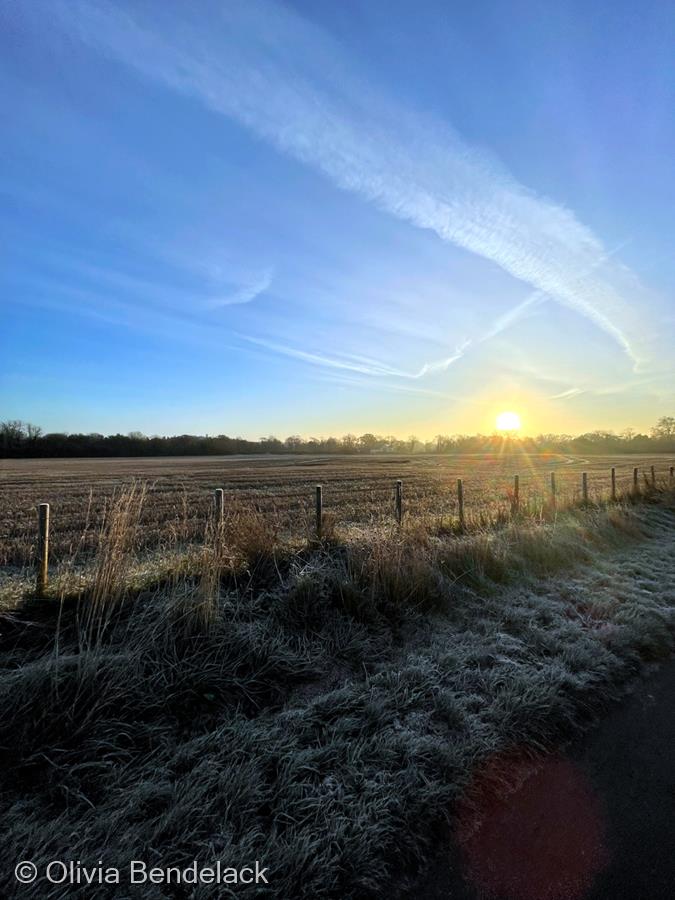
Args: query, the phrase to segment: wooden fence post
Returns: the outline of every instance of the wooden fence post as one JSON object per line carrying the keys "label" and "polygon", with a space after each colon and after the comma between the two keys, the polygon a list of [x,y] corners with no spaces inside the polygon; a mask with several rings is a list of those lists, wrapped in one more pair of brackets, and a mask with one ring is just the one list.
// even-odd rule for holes
{"label": "wooden fence post", "polygon": [[322,499],[322,485],[318,484],[316,486],[315,504],[316,518],[316,531],[317,537],[320,541],[322,537],[322,520],[323,516]]}
{"label": "wooden fence post", "polygon": [[38,507],[38,563],[36,583],[36,594],[38,598],[44,598],[48,582],[49,535],[49,526],[50,508],[48,503],[41,503]]}
{"label": "wooden fence post", "polygon": [[224,490],[221,488],[217,488],[214,493],[214,502],[216,526],[218,527],[222,526],[224,519]]}
{"label": "wooden fence post", "polygon": [[639,474],[638,467],[634,467],[633,472],[633,490],[637,493],[639,489]]}
{"label": "wooden fence post", "polygon": [[513,505],[513,513],[518,513],[519,509],[519,476],[517,473],[514,477],[514,482]]}
{"label": "wooden fence post", "polygon": [[395,506],[397,524],[401,527],[402,521],[402,481],[400,478],[396,483]]}
{"label": "wooden fence post", "polygon": [[653,464],[650,468],[651,478],[651,483],[652,487],[655,487],[656,483],[655,471],[655,467]]}
{"label": "wooden fence post", "polygon": [[463,485],[462,480],[461,478],[457,480],[458,513],[459,521],[459,527],[460,531],[464,531],[465,527],[464,502]]}
{"label": "wooden fence post", "polygon": [[582,499],[584,504],[588,503],[588,480],[587,473],[583,471],[582,476]]}
{"label": "wooden fence post", "polygon": [[551,502],[554,507],[556,503],[556,479],[555,472],[552,471],[550,474],[550,482]]}
{"label": "wooden fence post", "polygon": [[616,471],[615,467],[611,467],[611,499],[613,502],[617,500],[616,489]]}

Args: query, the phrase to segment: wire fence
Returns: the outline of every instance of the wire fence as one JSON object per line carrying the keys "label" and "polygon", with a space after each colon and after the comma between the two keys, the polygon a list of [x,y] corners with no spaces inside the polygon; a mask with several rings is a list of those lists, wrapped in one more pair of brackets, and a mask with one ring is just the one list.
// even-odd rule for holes
{"label": "wire fence", "polygon": [[[472,527],[495,525],[520,518],[541,519],[564,508],[637,499],[662,487],[675,487],[675,467],[671,464],[665,472],[657,472],[655,464],[645,469],[633,467],[632,472],[611,467],[607,473],[593,473],[593,478],[584,470],[574,484],[557,471],[524,480],[520,473],[515,474],[499,500],[486,507],[483,494],[473,509],[471,491],[466,491],[464,478],[456,479],[453,497],[445,484],[445,490],[431,495],[436,502],[441,495],[445,503],[431,502],[428,491],[413,490],[408,498],[404,479],[396,479],[388,490],[379,488],[375,495],[364,486],[362,493],[369,492],[371,504],[378,499],[383,503],[377,519],[384,521],[389,520],[401,529],[406,518],[436,516],[446,531],[462,534]],[[36,566],[36,592],[38,597],[45,597],[49,576],[50,526],[53,521],[49,503],[39,503],[38,508],[38,524]],[[335,509],[331,509],[331,501],[340,497],[340,485],[334,485],[325,493],[323,483],[313,486],[314,504],[313,537],[320,541],[325,536],[328,511],[331,525],[335,525]],[[228,498],[224,488],[216,488],[212,496],[210,512],[217,524],[222,524],[227,514]],[[307,524],[308,498],[306,493],[298,495],[297,509],[302,510]],[[387,496],[394,502],[384,503]],[[355,497],[352,489],[349,497]]]}

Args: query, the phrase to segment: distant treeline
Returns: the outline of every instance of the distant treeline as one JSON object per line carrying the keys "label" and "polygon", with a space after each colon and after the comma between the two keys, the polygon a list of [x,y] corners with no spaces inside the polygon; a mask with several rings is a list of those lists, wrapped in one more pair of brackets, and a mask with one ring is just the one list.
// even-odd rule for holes
{"label": "distant treeline", "polygon": [[437,435],[433,440],[423,441],[412,435],[407,440],[368,433],[359,436],[348,434],[340,438],[308,438],[292,435],[282,440],[274,436],[261,437],[258,441],[224,435],[210,436],[180,435],[168,437],[157,436],[149,437],[139,432],[104,436],[100,434],[43,433],[41,427],[15,420],[0,423],[0,458],[94,457],[131,457],[294,453],[365,454],[376,452],[407,453],[464,453],[503,452],[505,443],[513,449],[520,448],[529,452],[563,452],[589,454],[675,452],[675,417],[665,416],[660,418],[647,436],[628,428],[619,434],[607,431],[594,431],[577,436],[544,434],[533,438],[499,434],[489,435]]}

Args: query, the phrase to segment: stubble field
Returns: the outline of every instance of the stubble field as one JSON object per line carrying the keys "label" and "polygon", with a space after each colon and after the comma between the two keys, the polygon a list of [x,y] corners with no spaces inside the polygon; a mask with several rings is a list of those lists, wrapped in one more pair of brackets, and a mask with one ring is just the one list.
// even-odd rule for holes
{"label": "stubble field", "polygon": [[421,519],[435,529],[451,529],[457,525],[457,478],[463,479],[467,527],[479,528],[506,522],[512,513],[514,475],[518,473],[520,484],[520,514],[536,520],[550,505],[550,473],[555,472],[557,500],[560,508],[581,500],[581,472],[587,472],[591,502],[609,497],[611,467],[616,467],[617,493],[631,491],[634,466],[639,469],[640,486],[645,484],[654,465],[658,482],[666,484],[672,458],[665,456],[567,456],[559,454],[527,455],[523,453],[502,456],[486,454],[442,455],[303,456],[0,460],[0,566],[27,567],[34,561],[37,532],[36,504],[47,501],[51,507],[51,554],[54,561],[95,551],[100,528],[116,495],[135,481],[146,486],[137,538],[141,548],[150,550],[200,541],[213,503],[213,492],[217,487],[225,490],[225,508],[250,511],[264,515],[281,537],[306,536],[313,526],[315,484],[322,483],[326,520],[342,529],[361,526],[381,526],[393,522],[396,479],[403,481],[404,513],[408,520]]}

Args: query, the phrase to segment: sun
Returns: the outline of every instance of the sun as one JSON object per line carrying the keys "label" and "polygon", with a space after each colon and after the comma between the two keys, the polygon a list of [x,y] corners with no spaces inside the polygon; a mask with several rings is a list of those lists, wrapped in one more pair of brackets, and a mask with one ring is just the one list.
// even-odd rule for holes
{"label": "sun", "polygon": [[521,426],[521,420],[519,415],[512,411],[503,411],[497,415],[495,424],[498,431],[505,431],[514,432],[519,430]]}

